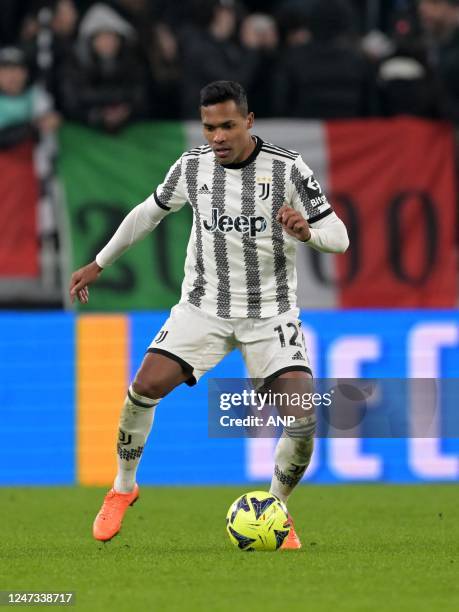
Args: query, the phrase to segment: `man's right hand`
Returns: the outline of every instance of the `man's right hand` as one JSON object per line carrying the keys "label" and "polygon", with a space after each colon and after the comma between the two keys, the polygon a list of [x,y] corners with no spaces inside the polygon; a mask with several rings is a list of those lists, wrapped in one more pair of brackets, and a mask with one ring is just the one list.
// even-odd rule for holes
{"label": "man's right hand", "polygon": [[71,302],[73,303],[76,297],[81,303],[88,303],[89,299],[89,294],[88,285],[94,282],[98,277],[102,271],[102,269],[95,261],[72,273],[69,290]]}

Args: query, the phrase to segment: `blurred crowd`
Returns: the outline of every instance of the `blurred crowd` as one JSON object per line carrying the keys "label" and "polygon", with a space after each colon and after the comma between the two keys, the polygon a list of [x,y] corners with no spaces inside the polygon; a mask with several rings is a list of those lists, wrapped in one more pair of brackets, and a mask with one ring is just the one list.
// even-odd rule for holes
{"label": "blurred crowd", "polygon": [[196,119],[200,87],[215,79],[230,79],[240,81],[248,91],[251,108],[258,117],[347,118],[409,114],[421,117],[447,119],[459,124],[459,0],[262,0],[185,0],[175,3],[164,0],[114,0],[103,2],[68,0],[2,0],[2,17],[0,21],[0,146],[5,147],[29,135],[54,130],[62,117],[113,133],[132,121],[150,119]]}

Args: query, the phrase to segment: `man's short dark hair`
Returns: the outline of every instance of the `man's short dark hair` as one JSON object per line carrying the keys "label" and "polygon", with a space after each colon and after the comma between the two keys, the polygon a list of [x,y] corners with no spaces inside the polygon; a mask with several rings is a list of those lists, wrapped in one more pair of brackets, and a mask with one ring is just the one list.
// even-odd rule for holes
{"label": "man's short dark hair", "polygon": [[238,83],[234,81],[226,81],[223,80],[210,83],[203,88],[200,93],[200,106],[204,106],[204,107],[232,100],[234,101],[240,112],[243,116],[247,116],[248,112],[248,105],[246,93],[243,87]]}

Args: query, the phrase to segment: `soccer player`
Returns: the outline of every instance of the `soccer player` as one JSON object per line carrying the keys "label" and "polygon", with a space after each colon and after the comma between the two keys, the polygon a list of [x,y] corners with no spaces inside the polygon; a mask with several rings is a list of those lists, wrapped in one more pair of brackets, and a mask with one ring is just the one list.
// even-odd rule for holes
{"label": "soccer player", "polygon": [[[241,351],[251,377],[262,380],[267,387],[292,379],[300,385],[311,385],[311,371],[296,303],[296,279],[295,256],[297,243],[326,252],[343,253],[349,244],[346,228],[333,210],[311,170],[297,153],[264,141],[250,132],[254,122],[243,88],[236,82],[216,81],[201,90],[200,109],[204,136],[208,144],[187,151],[176,161],[154,193],[127,215],[109,242],[97,255],[95,261],[74,272],[71,278],[70,296],[84,304],[89,300],[88,287],[131,246],[148,235],[166,215],[176,211],[188,202],[193,210],[193,224],[187,252],[181,298],[171,311],[170,316],[151,344],[129,389],[121,412],[117,449],[118,473],[93,524],[93,535],[98,540],[107,541],[119,532],[126,509],[139,497],[136,472],[160,400],[182,383],[191,386],[236,347]],[[270,491],[285,502],[304,474],[312,455],[315,415],[302,412],[280,437],[275,452],[275,467]],[[283,544],[283,548],[299,548],[301,544],[292,524],[290,534]]]}

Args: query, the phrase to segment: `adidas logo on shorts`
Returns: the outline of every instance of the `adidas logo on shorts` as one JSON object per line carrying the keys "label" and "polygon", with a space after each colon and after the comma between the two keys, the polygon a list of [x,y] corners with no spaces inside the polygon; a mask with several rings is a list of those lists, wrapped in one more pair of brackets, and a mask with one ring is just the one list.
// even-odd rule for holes
{"label": "adidas logo on shorts", "polygon": [[298,351],[293,355],[292,360],[305,360],[305,359],[300,351]]}

